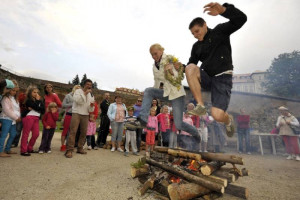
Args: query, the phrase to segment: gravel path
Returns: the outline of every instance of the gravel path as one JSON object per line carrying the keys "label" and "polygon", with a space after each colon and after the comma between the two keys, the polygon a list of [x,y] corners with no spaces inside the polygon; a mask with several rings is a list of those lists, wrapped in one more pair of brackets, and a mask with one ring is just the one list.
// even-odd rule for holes
{"label": "gravel path", "polygon": [[[137,161],[140,156],[131,155],[127,158],[121,153],[101,149],[88,151],[87,155],[74,154],[72,159],[65,158],[59,150],[60,142],[60,133],[56,133],[53,139],[52,146],[52,154],[33,154],[29,157],[23,157],[18,154],[14,155],[10,158],[0,158],[0,199],[41,199],[45,200],[68,199],[96,199],[101,200],[154,199],[154,193],[148,193],[143,197],[138,196],[137,189],[140,185],[138,180],[130,178],[130,163]],[[268,155],[264,156],[258,155],[242,155],[246,163],[245,167],[250,171],[251,176],[240,178],[237,183],[250,189],[250,199],[258,200],[273,199],[299,199],[300,193],[300,162],[294,161],[287,161],[284,157]],[[228,195],[224,195],[223,199],[238,199]],[[38,148],[41,138],[41,134],[35,147]],[[19,151],[19,148],[14,148],[15,151]]]}

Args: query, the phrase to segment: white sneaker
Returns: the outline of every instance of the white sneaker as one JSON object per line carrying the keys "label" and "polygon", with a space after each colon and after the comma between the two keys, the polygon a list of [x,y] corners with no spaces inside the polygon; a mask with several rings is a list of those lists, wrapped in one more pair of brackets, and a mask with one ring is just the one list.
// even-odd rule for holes
{"label": "white sneaker", "polygon": [[290,160],[294,159],[293,158],[293,157],[294,156],[290,155],[285,159]]}
{"label": "white sneaker", "polygon": [[150,156],[150,152],[146,152],[146,157],[149,158]]}
{"label": "white sneaker", "polygon": [[114,152],[115,151],[115,147],[112,147],[111,150],[111,152]]}
{"label": "white sneaker", "polygon": [[88,146],[87,149],[90,150],[93,148],[90,146]]}
{"label": "white sneaker", "polygon": [[41,154],[45,153],[42,151],[37,152],[40,154]]}
{"label": "white sneaker", "polygon": [[119,151],[120,152],[124,152],[120,147],[116,149]]}
{"label": "white sneaker", "polygon": [[300,156],[298,154],[295,159],[295,160],[300,161]]}
{"label": "white sneaker", "polygon": [[205,152],[209,152],[206,150],[202,151]]}
{"label": "white sneaker", "polygon": [[247,152],[248,155],[251,155],[251,152]]}
{"label": "white sneaker", "polygon": [[98,147],[96,146],[95,145],[94,150],[98,150]]}
{"label": "white sneaker", "polygon": [[47,151],[48,154],[52,153],[50,149],[49,151]]}

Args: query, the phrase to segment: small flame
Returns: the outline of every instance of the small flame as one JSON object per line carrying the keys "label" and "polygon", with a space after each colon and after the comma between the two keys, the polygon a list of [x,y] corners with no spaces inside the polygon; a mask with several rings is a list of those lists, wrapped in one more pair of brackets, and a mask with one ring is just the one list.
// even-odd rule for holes
{"label": "small flame", "polygon": [[180,178],[173,176],[171,178],[170,176],[170,181],[173,183],[179,183],[181,181]]}
{"label": "small flame", "polygon": [[190,163],[190,166],[189,164],[188,169],[195,171],[199,171],[196,167],[195,169],[195,165],[196,163],[197,165],[196,160],[192,160]]}

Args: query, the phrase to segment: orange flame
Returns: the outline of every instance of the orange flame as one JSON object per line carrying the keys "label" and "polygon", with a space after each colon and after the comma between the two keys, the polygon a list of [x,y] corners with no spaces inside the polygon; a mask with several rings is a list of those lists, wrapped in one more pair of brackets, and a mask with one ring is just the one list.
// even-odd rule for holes
{"label": "orange flame", "polygon": [[189,164],[188,169],[195,171],[200,171],[198,169],[194,167],[194,165],[196,162],[196,160],[192,160],[190,163],[190,166]]}
{"label": "orange flame", "polygon": [[170,176],[170,181],[173,183],[179,183],[181,181],[180,178],[173,176],[171,178]]}

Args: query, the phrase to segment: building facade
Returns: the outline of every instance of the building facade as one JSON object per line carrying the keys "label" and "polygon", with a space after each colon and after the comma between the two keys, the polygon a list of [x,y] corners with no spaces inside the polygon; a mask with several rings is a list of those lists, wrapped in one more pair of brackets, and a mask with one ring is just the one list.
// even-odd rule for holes
{"label": "building facade", "polygon": [[261,94],[265,94],[265,88],[264,88],[262,83],[266,80],[265,76],[267,72],[265,71],[255,71],[255,72],[247,74],[237,74],[233,75],[233,86],[232,91],[244,92],[251,93]]}

